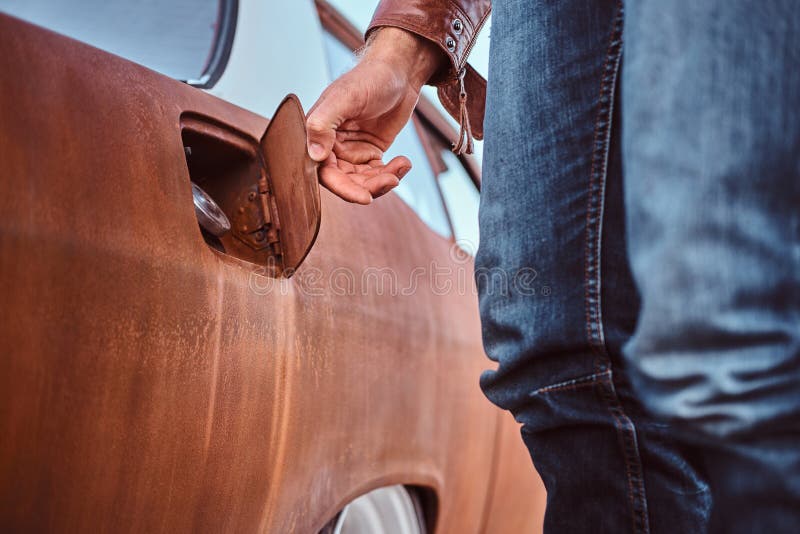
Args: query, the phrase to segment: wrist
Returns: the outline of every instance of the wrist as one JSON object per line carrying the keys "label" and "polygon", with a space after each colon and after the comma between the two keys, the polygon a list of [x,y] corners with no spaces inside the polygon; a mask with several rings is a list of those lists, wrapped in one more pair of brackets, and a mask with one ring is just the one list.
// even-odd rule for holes
{"label": "wrist", "polygon": [[433,77],[435,73],[444,67],[447,61],[447,57],[439,47],[429,40],[416,34],[399,28],[387,26],[379,28],[372,33],[362,55],[362,60],[370,60],[383,61],[403,73],[413,87],[418,91]]}

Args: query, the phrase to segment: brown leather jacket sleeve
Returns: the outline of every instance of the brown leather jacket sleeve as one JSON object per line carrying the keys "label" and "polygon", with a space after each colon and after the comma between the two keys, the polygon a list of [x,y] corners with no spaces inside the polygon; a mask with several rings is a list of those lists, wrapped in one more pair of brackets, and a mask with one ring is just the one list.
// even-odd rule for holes
{"label": "brown leather jacket sleeve", "polygon": [[491,12],[491,0],[381,0],[367,31],[367,39],[372,31],[382,26],[394,26],[410,31],[434,42],[440,47],[450,60],[448,71],[437,73],[428,83],[436,86],[443,105],[461,125],[460,139],[453,150],[459,153],[472,151],[471,138],[483,139],[483,119],[485,107],[486,82],[467,62],[467,58],[483,25]]}

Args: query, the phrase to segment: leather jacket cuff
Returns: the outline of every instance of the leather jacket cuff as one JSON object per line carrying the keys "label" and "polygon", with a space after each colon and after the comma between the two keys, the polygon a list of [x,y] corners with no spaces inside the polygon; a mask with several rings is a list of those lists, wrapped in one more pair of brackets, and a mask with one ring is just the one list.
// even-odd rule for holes
{"label": "leather jacket cuff", "polygon": [[437,87],[440,100],[445,108],[461,125],[460,139],[453,151],[471,153],[473,137],[480,140],[483,136],[483,119],[485,107],[486,82],[466,61],[479,32],[489,15],[491,8],[489,0],[382,0],[377,9],[366,33],[367,40],[372,31],[383,26],[390,26],[404,29],[432,41],[440,47],[449,59],[449,68],[435,74],[427,83]]}

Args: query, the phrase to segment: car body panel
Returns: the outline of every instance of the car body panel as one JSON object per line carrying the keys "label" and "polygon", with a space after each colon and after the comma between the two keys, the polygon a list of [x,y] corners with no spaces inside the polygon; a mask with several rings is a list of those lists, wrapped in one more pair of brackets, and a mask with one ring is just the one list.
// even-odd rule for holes
{"label": "car body panel", "polygon": [[[0,70],[16,74],[0,79],[0,162],[0,291],[4,303],[0,316],[0,523],[5,531],[214,531],[315,532],[352,498],[374,487],[399,483],[429,487],[438,496],[437,529],[442,532],[477,532],[483,520],[493,469],[498,414],[475,386],[484,361],[471,276],[472,262],[453,256],[450,242],[434,234],[392,193],[367,208],[349,205],[322,191],[322,223],[317,242],[291,280],[263,277],[255,266],[216,252],[203,241],[195,218],[179,123],[184,112],[209,117],[258,141],[268,120],[121,58],[0,14]],[[447,290],[420,277],[414,291],[402,293],[417,268],[434,265],[448,270],[438,283],[466,284],[465,291]],[[400,287],[395,291],[364,287],[365,271],[390,268]],[[339,275],[356,281],[352,290],[333,283]]]}
{"label": "car body panel", "polygon": [[487,506],[483,533],[542,533],[546,501],[546,492],[543,482],[534,469],[527,449],[520,435],[520,426],[509,412],[504,412],[501,416],[497,446],[495,451],[496,463],[490,501]]}

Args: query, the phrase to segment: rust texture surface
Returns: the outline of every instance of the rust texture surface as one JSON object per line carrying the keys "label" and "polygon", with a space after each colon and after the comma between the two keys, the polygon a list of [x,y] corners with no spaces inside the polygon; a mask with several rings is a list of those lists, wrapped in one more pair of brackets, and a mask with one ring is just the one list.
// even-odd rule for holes
{"label": "rust texture surface", "polygon": [[[293,279],[269,279],[251,265],[219,252],[205,244],[195,218],[181,131],[182,114],[214,118],[259,142],[268,120],[182,84],[92,48],[0,15],[0,215],[0,528],[5,531],[102,532],[315,532],[353,497],[380,485],[403,483],[430,487],[439,497],[437,532],[477,533],[502,496],[510,453],[500,458],[509,430],[476,386],[485,364],[471,275],[466,292],[437,290],[422,277],[414,291],[403,293],[416,269],[436,263],[453,271],[442,279],[457,285],[461,265],[452,258],[449,242],[433,234],[394,194],[365,208],[345,204],[322,191],[322,223],[316,243]],[[365,270],[392,268],[400,288],[379,290]],[[491,532],[509,532],[501,523],[496,517]],[[530,469],[525,457],[516,469]]]}

